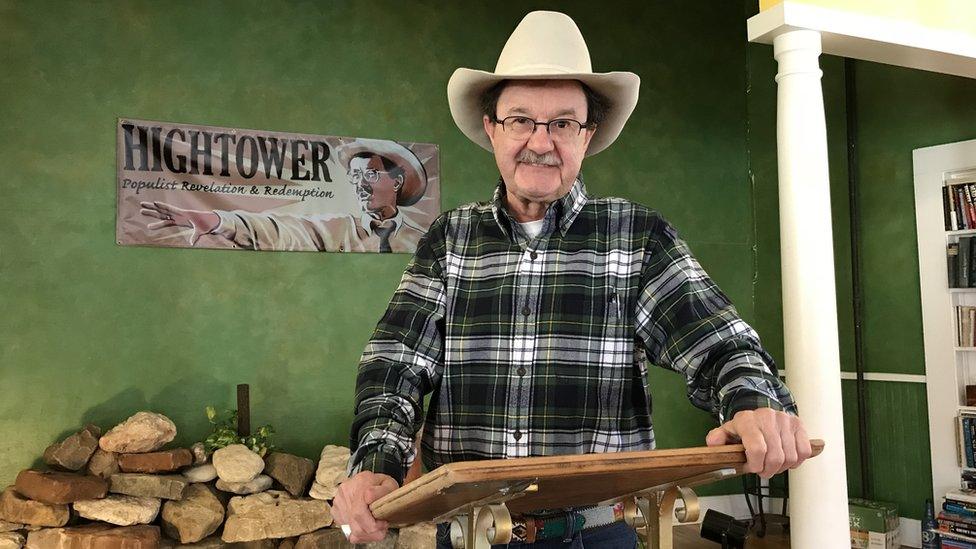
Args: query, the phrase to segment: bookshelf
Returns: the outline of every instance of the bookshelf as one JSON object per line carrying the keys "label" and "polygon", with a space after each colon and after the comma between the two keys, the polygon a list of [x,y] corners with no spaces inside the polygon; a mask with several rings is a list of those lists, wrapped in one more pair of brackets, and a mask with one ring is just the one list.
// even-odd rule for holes
{"label": "bookshelf", "polygon": [[[963,418],[976,418],[976,407],[966,405],[966,385],[976,385],[976,337],[960,338],[959,329],[976,333],[976,287],[950,288],[947,249],[951,244],[974,242],[972,261],[976,261],[976,215],[967,228],[958,216],[947,229],[944,204],[950,198],[943,193],[945,187],[960,191],[973,184],[972,191],[976,196],[976,140],[917,149],[913,154],[920,285],[932,470],[933,498],[937,506],[947,492],[959,490],[962,471],[976,469],[967,465]],[[959,215],[965,215],[964,206],[960,205]],[[973,307],[972,312],[958,307]],[[975,279],[968,285],[976,286]]]}

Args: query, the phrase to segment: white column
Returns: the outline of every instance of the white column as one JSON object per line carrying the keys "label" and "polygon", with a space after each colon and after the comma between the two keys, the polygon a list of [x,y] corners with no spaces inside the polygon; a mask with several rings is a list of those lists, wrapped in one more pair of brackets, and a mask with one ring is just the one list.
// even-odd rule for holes
{"label": "white column", "polygon": [[825,440],[824,452],[790,473],[791,548],[796,549],[849,548],[846,468],[841,399],[841,385],[825,118],[818,58],[821,52],[821,35],[816,31],[798,30],[782,34],[774,39],[774,56],[778,63],[778,107],[777,130],[784,324],[787,382],[797,400],[801,416],[811,437]]}

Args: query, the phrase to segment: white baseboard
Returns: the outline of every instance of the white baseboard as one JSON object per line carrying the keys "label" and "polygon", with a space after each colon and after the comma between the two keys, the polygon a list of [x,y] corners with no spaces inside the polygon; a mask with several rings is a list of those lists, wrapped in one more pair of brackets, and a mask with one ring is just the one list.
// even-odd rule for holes
{"label": "white baseboard", "polygon": [[[738,520],[751,519],[745,497],[741,494],[734,495],[700,497],[699,501],[701,509],[701,515],[698,520],[699,524],[707,509],[712,509],[733,517]],[[906,547],[921,548],[921,524],[919,520],[900,517],[900,526],[901,544]],[[764,499],[764,511],[778,513],[782,510],[782,500],[777,498]]]}

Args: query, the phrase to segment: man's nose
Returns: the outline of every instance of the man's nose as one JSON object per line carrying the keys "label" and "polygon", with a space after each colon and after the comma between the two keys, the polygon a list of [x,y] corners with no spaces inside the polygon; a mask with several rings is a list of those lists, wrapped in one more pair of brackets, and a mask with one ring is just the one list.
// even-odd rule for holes
{"label": "man's nose", "polygon": [[542,154],[553,150],[554,144],[549,133],[547,125],[538,125],[533,129],[526,146],[535,153]]}

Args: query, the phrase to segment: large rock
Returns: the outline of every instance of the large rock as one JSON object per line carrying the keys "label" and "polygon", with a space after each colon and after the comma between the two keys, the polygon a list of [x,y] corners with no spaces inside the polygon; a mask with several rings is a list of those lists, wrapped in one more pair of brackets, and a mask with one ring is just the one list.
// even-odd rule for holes
{"label": "large rock", "polygon": [[295,546],[295,549],[355,549],[356,545],[349,542],[344,536],[340,529],[333,528],[328,528],[315,531],[301,536]]}
{"label": "large rock", "polygon": [[120,473],[112,476],[109,492],[141,497],[151,497],[172,500],[182,499],[184,491],[189,484],[182,475],[155,475],[131,473]]}
{"label": "large rock", "polygon": [[183,476],[191,483],[204,483],[209,482],[217,478],[217,473],[216,469],[212,464],[206,463],[207,464],[198,465],[187,469],[182,472]]}
{"label": "large rock", "polygon": [[30,499],[49,504],[65,504],[86,499],[95,499],[104,497],[108,489],[108,482],[101,478],[93,476],[62,472],[29,470],[20,471],[14,484],[17,492]]}
{"label": "large rock", "polygon": [[265,464],[263,458],[243,444],[233,444],[217,450],[212,454],[212,462],[216,469],[219,478],[227,482],[248,482],[252,480],[263,471]]}
{"label": "large rock", "polygon": [[265,491],[272,487],[272,478],[267,475],[259,475],[249,482],[237,483],[226,482],[222,479],[218,479],[216,483],[216,488],[222,491],[242,495],[247,495]]}
{"label": "large rock", "polygon": [[82,517],[97,521],[101,521],[120,526],[128,526],[151,523],[156,517],[160,510],[161,500],[157,498],[131,496],[114,494],[102,499],[81,501],[75,502],[73,506],[74,510]]}
{"label": "large rock", "polygon": [[186,489],[183,499],[178,501],[168,501],[163,505],[162,514],[163,531],[170,537],[179,539],[182,544],[198,542],[214,533],[223,522],[225,514],[224,507],[221,502],[208,486],[203,484],[192,484]]}
{"label": "large rock", "polygon": [[185,544],[180,544],[176,541],[164,537],[161,541],[160,549],[276,549],[278,540],[267,539],[236,543],[227,543],[221,540],[219,536],[212,536],[195,543]]}
{"label": "large rock", "polygon": [[98,440],[102,430],[97,426],[90,424],[62,441],[50,445],[43,454],[44,462],[51,466],[73,471],[77,471],[85,467],[94,452],[98,447]]}
{"label": "large rock", "polygon": [[350,454],[350,449],[341,446],[327,445],[322,450],[314,481],[310,489],[309,495],[315,499],[326,500],[334,498],[338,485],[347,478],[346,472],[347,464]]}
{"label": "large rock", "polygon": [[326,445],[321,452],[316,474],[316,481],[322,484],[330,483],[335,477],[335,473],[339,470],[345,471],[350,455],[350,449],[346,447],[333,445]]}
{"label": "large rock", "polygon": [[[397,546],[397,535],[391,532],[387,537],[380,541],[371,543],[358,545],[348,542],[341,531],[336,528],[328,528],[320,530],[301,536],[295,545],[295,549],[393,549]],[[426,548],[427,549],[435,547],[437,543]]]}
{"label": "large rock", "polygon": [[0,532],[9,532],[22,529],[24,528],[24,525],[19,523],[9,522],[5,520],[0,520]]}
{"label": "large rock", "polygon": [[193,461],[193,455],[190,450],[182,448],[163,451],[132,454],[122,454],[118,456],[119,467],[123,472],[146,473],[158,473],[173,472],[190,465]]}
{"label": "large rock", "polygon": [[25,537],[21,534],[17,532],[4,532],[0,534],[0,549],[20,549],[25,544]]}
{"label": "large rock", "polygon": [[437,543],[437,528],[435,524],[427,523],[420,523],[400,529],[396,544],[396,549],[430,549],[436,547]]}
{"label": "large rock", "polygon": [[115,527],[105,524],[90,524],[76,527],[46,529],[33,532],[28,535],[26,548],[31,549],[158,549],[160,542],[159,527],[143,525],[123,527]]}
{"label": "large rock", "polygon": [[120,472],[117,454],[105,451],[98,447],[88,462],[87,470],[90,475],[97,476],[104,479],[109,479],[113,475]]}
{"label": "large rock", "polygon": [[9,486],[0,496],[0,519],[11,522],[37,526],[56,527],[62,526],[67,523],[70,513],[67,505],[57,504],[47,504],[29,499],[16,492],[13,486]]}
{"label": "large rock", "polygon": [[267,491],[255,495],[232,498],[228,504],[227,517],[222,536],[223,540],[229,542],[249,541],[267,538],[283,538],[297,536],[328,526],[332,523],[331,508],[327,503],[315,500],[293,498],[284,491]]}
{"label": "large rock", "polygon": [[175,438],[176,432],[175,424],[164,415],[155,413],[142,411],[135,414],[122,423],[114,427],[99,440],[99,446],[107,452],[124,453],[139,453],[156,451]]}
{"label": "large rock", "polygon": [[279,483],[292,495],[296,497],[304,496],[309,483],[315,471],[315,464],[309,459],[284,453],[276,452],[268,455],[265,459],[265,473]]}

